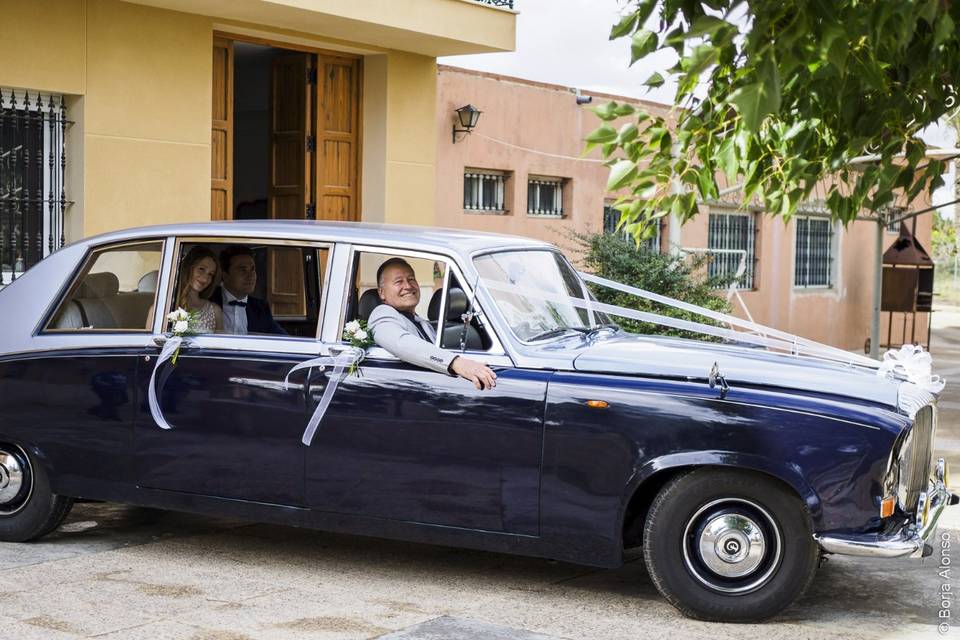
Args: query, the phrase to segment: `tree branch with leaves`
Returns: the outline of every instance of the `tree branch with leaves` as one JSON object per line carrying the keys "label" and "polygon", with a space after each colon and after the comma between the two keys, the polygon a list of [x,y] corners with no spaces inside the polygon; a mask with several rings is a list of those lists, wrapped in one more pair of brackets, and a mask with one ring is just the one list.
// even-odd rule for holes
{"label": "tree branch with leaves", "polygon": [[[631,65],[662,49],[672,49],[680,59],[667,73],[676,83],[674,126],[664,118],[615,101],[593,109],[604,123],[587,137],[587,149],[599,146],[610,167],[608,190],[625,193],[616,204],[622,223],[638,239],[652,233],[657,219],[673,213],[684,223],[698,213],[698,204],[719,199],[722,176],[728,184],[742,184],[743,203],[759,201],[769,214],[790,217],[820,183],[827,185],[826,204],[834,218],[846,224],[866,210],[878,212],[898,199],[909,201],[942,185],[943,161],[926,157],[927,147],[917,134],[956,109],[954,78],[960,78],[960,42],[954,24],[960,17],[960,4],[947,0],[767,0],[747,3],[728,0],[629,0],[621,20],[612,28],[610,39],[631,38]],[[652,73],[643,85],[656,88],[667,82],[662,73]],[[870,153],[877,160],[853,167],[851,161]],[[628,116],[630,121],[616,129],[612,122]]]}

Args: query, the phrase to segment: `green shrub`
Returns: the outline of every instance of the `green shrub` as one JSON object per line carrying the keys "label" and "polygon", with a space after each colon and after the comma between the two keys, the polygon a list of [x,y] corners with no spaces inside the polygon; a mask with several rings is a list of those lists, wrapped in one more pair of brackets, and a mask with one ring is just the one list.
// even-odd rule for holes
{"label": "green shrub", "polygon": [[[656,253],[642,246],[638,248],[633,240],[620,234],[593,233],[589,234],[572,234],[576,251],[580,254],[579,259],[585,270],[598,276],[717,311],[729,313],[730,307],[721,291],[717,291],[713,287],[728,284],[705,277],[705,256],[691,257]],[[599,302],[709,324],[718,324],[702,316],[640,298],[604,287],[591,284],[591,289]],[[615,321],[626,330],[634,333],[667,335],[702,339],[711,339],[706,336],[623,318],[616,317]]]}

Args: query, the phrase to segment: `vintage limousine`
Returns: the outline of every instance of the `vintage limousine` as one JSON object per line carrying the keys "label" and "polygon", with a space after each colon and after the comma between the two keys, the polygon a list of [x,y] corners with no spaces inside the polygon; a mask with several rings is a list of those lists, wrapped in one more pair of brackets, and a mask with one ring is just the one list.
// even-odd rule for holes
{"label": "vintage limousine", "polygon": [[[651,578],[666,599],[687,615],[709,620],[756,621],[779,613],[806,590],[824,552],[879,557],[924,556],[942,510],[957,499],[947,491],[945,465],[930,458],[936,423],[935,398],[908,381],[878,377],[872,369],[736,345],[627,334],[604,317],[567,303],[592,297],[580,276],[554,245],[512,236],[397,226],[264,221],[140,228],[88,238],[55,252],[0,293],[0,541],[30,541],[57,529],[76,499],[108,501],[549,558],[601,567],[618,567],[626,549],[642,547]],[[344,324],[366,318],[377,304],[376,269],[389,256],[404,256],[414,269],[422,291],[419,313],[437,327],[437,345],[489,364],[499,375],[495,389],[480,391],[465,380],[408,365],[377,346],[369,349],[358,374],[343,376],[312,439],[303,438],[305,426],[333,377],[329,366],[288,373],[307,359],[344,352]],[[197,246],[221,258],[232,245],[246,247],[258,274],[253,295],[267,301],[283,333],[212,333],[188,336],[175,365],[157,359],[170,334],[166,318],[189,276],[180,272],[185,256]],[[169,428],[160,428],[148,400],[151,386]],[[556,293],[556,300],[524,295],[525,288]],[[718,369],[727,384],[714,385]]]}

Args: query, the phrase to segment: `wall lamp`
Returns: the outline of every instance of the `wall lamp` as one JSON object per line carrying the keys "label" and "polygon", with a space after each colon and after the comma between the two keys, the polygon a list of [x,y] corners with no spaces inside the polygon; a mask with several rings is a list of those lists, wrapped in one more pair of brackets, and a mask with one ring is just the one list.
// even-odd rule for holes
{"label": "wall lamp", "polygon": [[482,112],[470,103],[455,110],[457,116],[457,120],[461,128],[457,128],[457,122],[454,123],[452,133],[453,143],[457,143],[457,134],[460,133],[470,134],[478,122]]}

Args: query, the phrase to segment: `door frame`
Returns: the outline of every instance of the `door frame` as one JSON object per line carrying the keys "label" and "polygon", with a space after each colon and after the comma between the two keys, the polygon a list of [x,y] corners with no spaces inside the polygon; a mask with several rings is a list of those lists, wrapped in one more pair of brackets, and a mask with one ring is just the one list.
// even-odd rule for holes
{"label": "door frame", "polygon": [[[353,115],[356,123],[356,159],[353,170],[356,177],[353,196],[355,201],[354,214],[351,221],[359,222],[362,217],[362,190],[364,99],[364,81],[363,56],[268,37],[256,36],[221,30],[213,30],[213,42],[222,41],[230,43],[241,42],[307,53],[323,58],[340,61],[354,65],[356,72],[356,103]],[[228,137],[227,166],[230,179],[229,188],[232,202],[233,179],[233,124]],[[313,173],[314,185],[313,194],[319,217],[319,205],[316,201],[320,190],[320,182],[322,166],[319,150]],[[315,95],[312,127],[315,137],[319,130],[319,120],[322,112]],[[235,88],[231,79],[229,91],[231,108],[235,92]],[[233,220],[233,211],[231,207],[224,219]],[[234,64],[231,54],[230,73],[233,74]]]}

